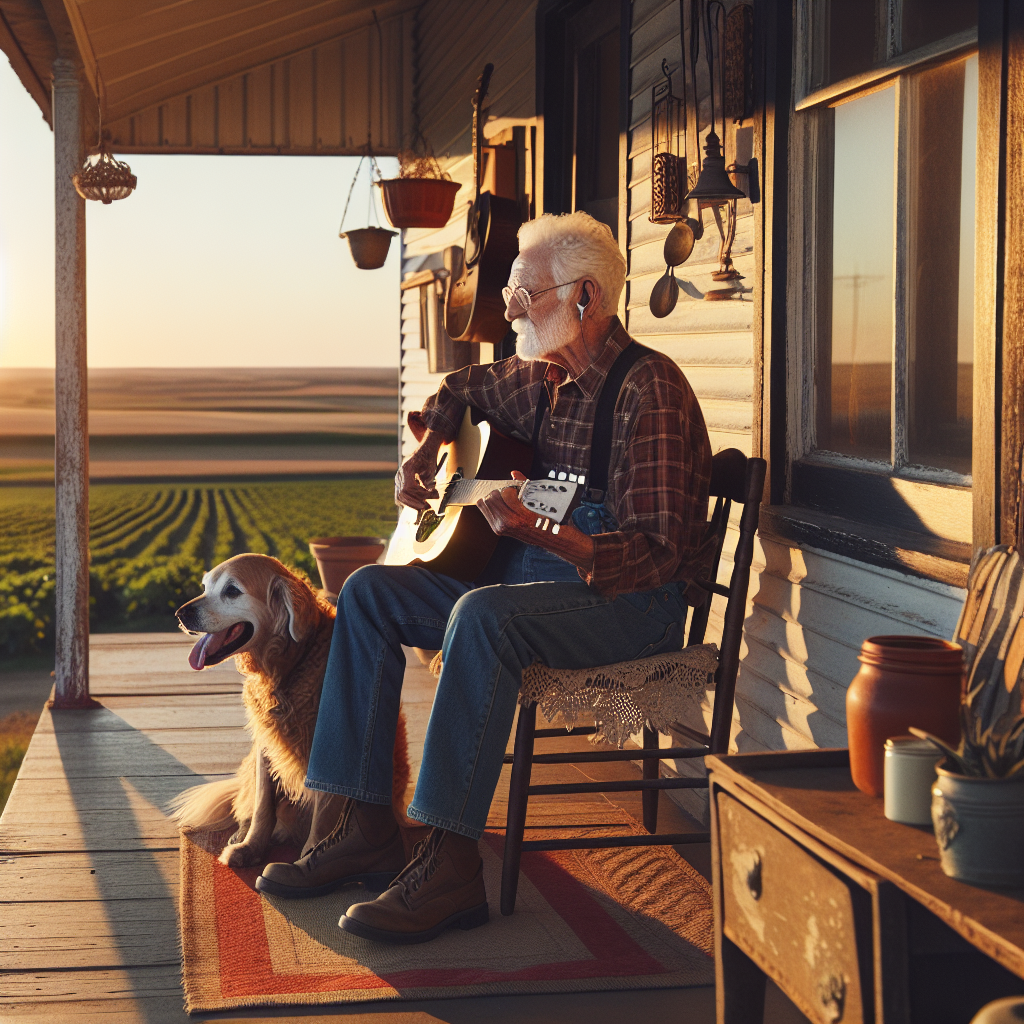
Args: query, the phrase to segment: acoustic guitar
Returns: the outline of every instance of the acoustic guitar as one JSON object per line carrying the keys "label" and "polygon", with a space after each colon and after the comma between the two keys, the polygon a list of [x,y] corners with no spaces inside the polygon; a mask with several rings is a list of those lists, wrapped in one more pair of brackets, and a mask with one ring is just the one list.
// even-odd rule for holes
{"label": "acoustic guitar", "polygon": [[469,212],[461,267],[448,287],[445,308],[445,330],[453,340],[497,344],[504,338],[509,326],[504,317],[505,305],[500,293],[507,283],[512,264],[518,253],[517,231],[522,222],[516,200],[492,195],[488,190],[481,193],[483,133],[481,113],[494,65],[488,63],[478,81],[473,102],[472,143],[474,185],[474,201]]}
{"label": "acoustic guitar", "polygon": [[457,438],[440,449],[436,487],[440,498],[429,500],[427,510],[404,509],[383,562],[392,565],[418,565],[465,582],[479,578],[499,541],[475,503],[495,490],[511,486],[518,488],[520,501],[537,516],[537,526],[557,532],[567,513],[574,507],[577,491],[584,486],[583,478],[572,479],[566,474],[526,482],[510,479],[513,469],[527,475],[532,464],[532,446],[503,434],[485,420],[475,422],[475,410],[467,409]]}

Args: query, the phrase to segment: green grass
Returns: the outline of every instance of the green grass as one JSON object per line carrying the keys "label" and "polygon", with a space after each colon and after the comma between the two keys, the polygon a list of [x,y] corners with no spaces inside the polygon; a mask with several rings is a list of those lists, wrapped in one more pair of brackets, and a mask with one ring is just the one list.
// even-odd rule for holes
{"label": "green grass", "polygon": [[4,809],[36,724],[38,716],[19,711],[0,719],[0,814]]}
{"label": "green grass", "polygon": [[[90,490],[90,588],[91,628],[100,631],[174,629],[173,609],[200,592],[203,572],[231,555],[247,551],[267,553],[319,580],[307,544],[312,537],[332,535],[389,535],[397,518],[391,480],[345,480],[228,484],[96,485]],[[48,650],[52,645],[54,589],[54,493],[52,488],[0,488],[0,652],[10,657]]]}

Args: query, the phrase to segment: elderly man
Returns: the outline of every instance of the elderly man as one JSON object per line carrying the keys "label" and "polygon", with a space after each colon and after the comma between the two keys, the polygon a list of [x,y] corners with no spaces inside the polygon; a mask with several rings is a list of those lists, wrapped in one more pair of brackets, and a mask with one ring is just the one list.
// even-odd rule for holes
{"label": "elderly man", "polygon": [[[681,647],[689,586],[703,571],[711,451],[701,411],[687,382],[672,359],[633,343],[614,314],[625,279],[625,262],[607,227],[579,212],[530,221],[519,230],[520,250],[505,290],[506,314],[517,335],[516,356],[450,373],[420,414],[427,433],[395,478],[397,502],[422,510],[433,495],[439,446],[455,437],[466,407],[477,407],[502,432],[535,443],[535,475],[554,472],[601,478],[604,468],[592,465],[591,440],[598,403],[607,383],[614,420],[606,452],[607,490],[589,486],[583,502],[558,532],[538,529],[512,488],[494,492],[478,504],[500,541],[483,577],[470,585],[417,567],[368,566],[353,574],[343,587],[305,786],[316,792],[313,827],[302,858],[293,864],[268,864],[257,887],[280,896],[314,896],[357,882],[391,886],[375,900],[352,905],[340,927],[368,939],[405,943],[429,940],[448,927],[472,928],[488,921],[479,845],[512,726],[523,669],[537,660],[554,667],[587,667],[633,659]],[[443,651],[443,668],[432,708],[417,787],[407,815],[434,828],[408,864],[390,803],[392,754],[405,662],[402,645]]]}

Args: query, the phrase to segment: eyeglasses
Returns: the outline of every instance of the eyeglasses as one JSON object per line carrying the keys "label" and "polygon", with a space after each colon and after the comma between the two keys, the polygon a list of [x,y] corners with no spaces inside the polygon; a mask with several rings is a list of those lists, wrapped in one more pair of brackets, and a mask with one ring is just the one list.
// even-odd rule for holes
{"label": "eyeglasses", "polygon": [[502,297],[507,307],[511,307],[513,299],[524,315],[531,307],[533,297],[577,282],[584,278],[578,278],[571,281],[565,282],[530,292],[521,286],[512,287],[508,286],[502,289]]}

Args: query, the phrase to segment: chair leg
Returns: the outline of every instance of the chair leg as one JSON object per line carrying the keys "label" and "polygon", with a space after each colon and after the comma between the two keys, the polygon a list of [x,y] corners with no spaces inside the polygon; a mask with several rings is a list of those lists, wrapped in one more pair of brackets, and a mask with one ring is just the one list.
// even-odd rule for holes
{"label": "chair leg", "polygon": [[[657,832],[659,790],[643,790],[642,795],[643,826],[651,835]],[[655,758],[644,758],[643,763],[643,779],[657,779],[660,775],[660,761]],[[656,749],[659,745],[659,737],[657,732],[645,724],[643,728],[643,746],[645,750]]]}
{"label": "chair leg", "polygon": [[536,724],[536,704],[520,707],[514,750],[506,824],[506,835],[503,860],[500,907],[502,915],[507,916],[513,913],[516,899],[523,838],[527,813],[528,793],[531,778]]}

